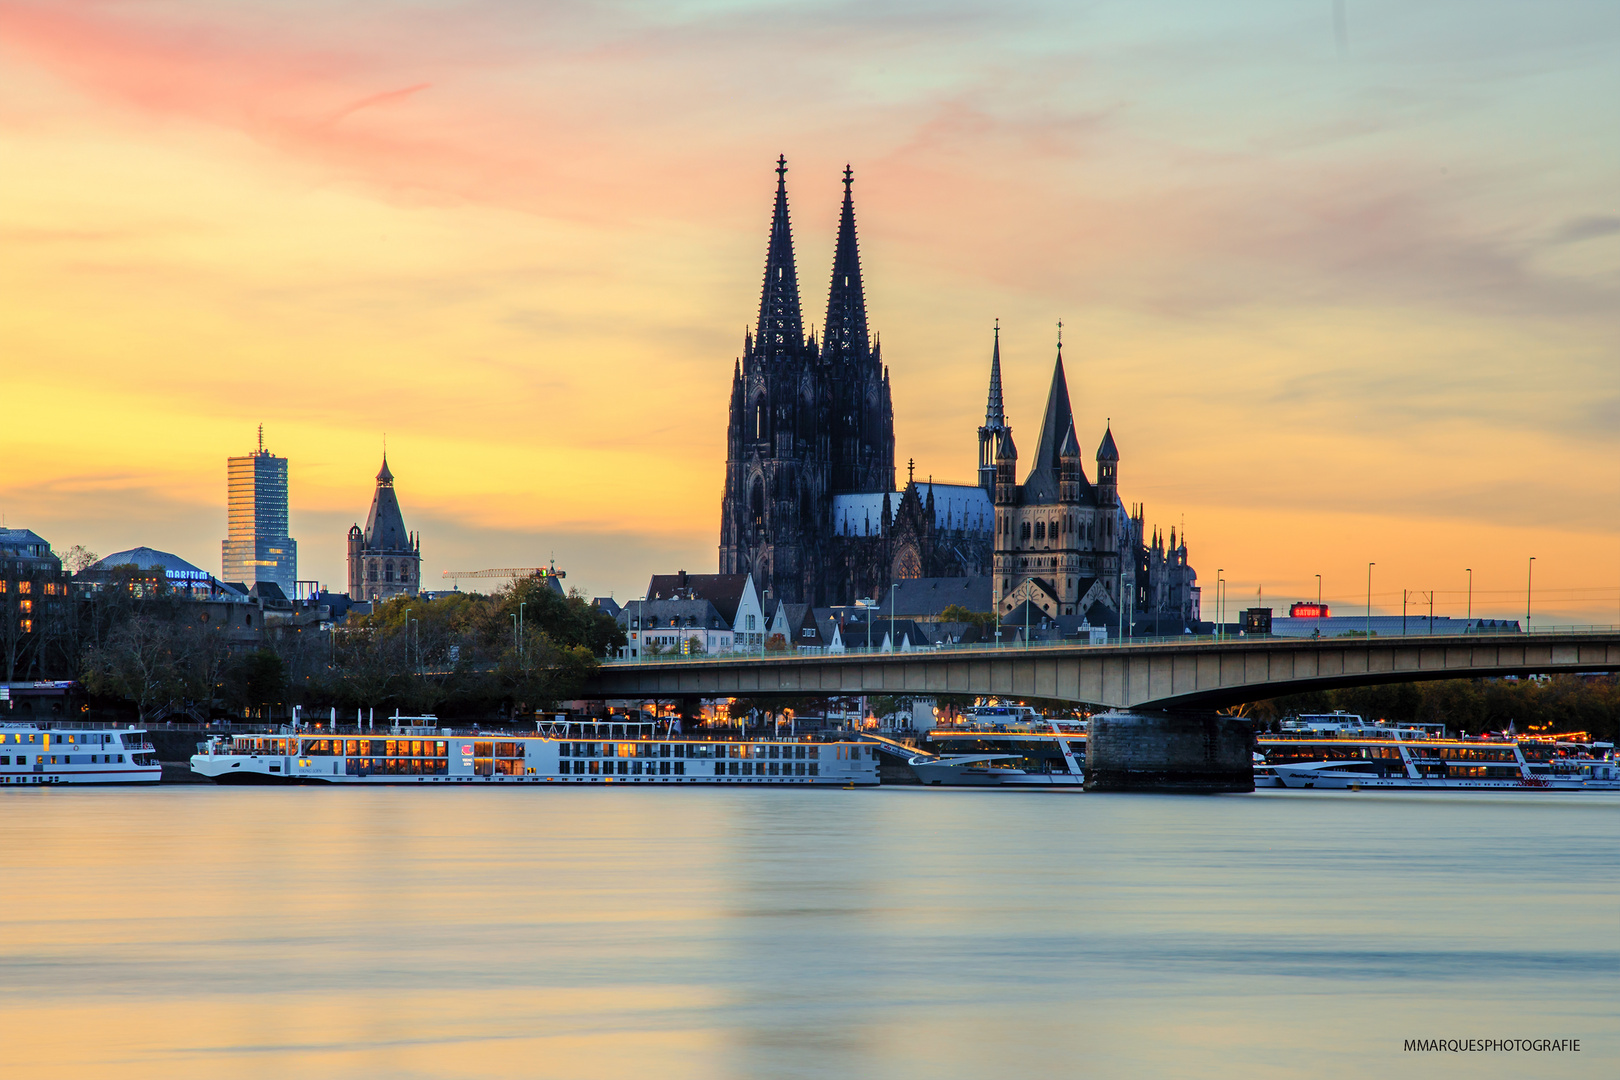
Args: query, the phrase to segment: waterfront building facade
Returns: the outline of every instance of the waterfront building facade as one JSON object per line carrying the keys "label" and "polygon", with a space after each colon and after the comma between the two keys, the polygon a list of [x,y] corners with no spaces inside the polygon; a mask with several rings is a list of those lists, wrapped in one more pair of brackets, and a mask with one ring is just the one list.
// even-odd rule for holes
{"label": "waterfront building facade", "polygon": [[252,585],[260,581],[273,582],[289,597],[294,593],[297,570],[297,543],[288,536],[288,460],[265,451],[261,424],[257,451],[253,454],[228,458],[228,535],[222,546],[222,580]]}
{"label": "waterfront building facade", "polygon": [[[670,600],[696,600],[709,602],[732,631],[730,649],[741,652],[758,652],[764,647],[768,622],[760,595],[751,573],[706,575],[689,574],[683,570],[675,574],[652,575],[644,600],[626,601],[623,610],[632,612],[642,603]],[[630,647],[634,653],[636,646],[633,638]]]}
{"label": "waterfront building facade", "polygon": [[906,486],[897,487],[891,382],[877,335],[869,330],[854,215],[851,172],[847,167],[826,318],[820,341],[803,323],[787,198],[785,159],[780,158],[757,325],[745,334],[731,384],[719,550],[721,575],[751,574],[768,609],[772,604],[839,605],[882,595],[893,583],[932,578],[983,577],[991,581],[990,610],[1003,615],[1025,601],[1051,617],[1093,614],[1111,624],[1162,607],[1187,622],[1198,620],[1197,585],[1183,543],[1164,551],[1145,537],[1146,520],[1123,510],[1118,491],[1118,453],[1110,425],[1098,449],[1095,485],[1081,464],[1060,345],[1040,435],[1026,478],[1018,482],[1018,456],[1004,407],[998,325],[995,331],[984,425],[977,429],[978,473],[970,485],[917,480],[915,462],[908,462]]}
{"label": "waterfront building facade", "polygon": [[398,595],[417,596],[420,586],[420,536],[406,529],[394,484],[394,477],[384,455],[365,529],[357,523],[351,526],[348,535],[348,595],[355,601],[379,601]]}
{"label": "waterfront building facade", "polygon": [[0,528],[0,671],[6,682],[31,674],[37,674],[42,660],[42,644],[49,630],[60,625],[67,614],[69,599],[69,576],[45,539],[28,529]]}

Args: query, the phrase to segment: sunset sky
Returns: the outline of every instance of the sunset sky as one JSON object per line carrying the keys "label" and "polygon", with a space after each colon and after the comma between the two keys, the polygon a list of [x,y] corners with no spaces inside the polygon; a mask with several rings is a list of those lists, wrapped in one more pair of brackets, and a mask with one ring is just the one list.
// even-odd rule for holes
{"label": "sunset sky", "polygon": [[1325,595],[1342,609],[1364,604],[1369,560],[1376,609],[1399,611],[1402,589],[1438,590],[1437,613],[1461,615],[1470,566],[1477,614],[1523,617],[1527,558],[1535,556],[1537,621],[1620,622],[1620,4],[1572,2],[1362,2],[1147,3],[417,2],[0,1],[0,514],[65,548],[158,547],[219,573],[227,455],[249,452],[262,421],[268,448],[289,458],[300,575],[344,589],[344,532],[366,513],[385,437],[408,527],[422,531],[425,579],[453,569],[557,563],[587,595],[640,596],[652,571],[715,570],[729,378],[758,301],[777,153],[785,153],[806,320],[822,322],[843,165],[852,164],[870,318],[892,372],[900,472],[971,482],[994,320],[1000,318],[1010,423],[1033,440],[1061,318],[1076,416],[1089,451],[1110,417],[1121,452],[1121,497],[1188,534],[1210,616],[1218,567],[1237,607]]}

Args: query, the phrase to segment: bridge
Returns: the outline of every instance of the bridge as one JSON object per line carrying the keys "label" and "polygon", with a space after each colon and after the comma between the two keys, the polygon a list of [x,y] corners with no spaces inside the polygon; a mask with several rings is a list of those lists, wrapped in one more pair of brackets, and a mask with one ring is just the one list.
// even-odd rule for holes
{"label": "bridge", "polygon": [[1523,633],[1305,639],[1248,636],[1219,642],[1207,638],[1093,646],[1073,644],[955,648],[896,653],[793,654],[607,662],[594,673],[581,697],[639,699],[749,696],[960,695],[1055,699],[1121,709],[1221,708],[1250,701],[1315,690],[1396,682],[1578,672],[1620,672],[1620,626]]}

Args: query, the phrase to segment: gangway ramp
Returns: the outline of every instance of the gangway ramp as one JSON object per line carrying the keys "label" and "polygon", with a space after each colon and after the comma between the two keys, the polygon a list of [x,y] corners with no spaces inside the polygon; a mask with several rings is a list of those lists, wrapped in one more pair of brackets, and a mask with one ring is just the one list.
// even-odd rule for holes
{"label": "gangway ramp", "polygon": [[939,756],[885,736],[863,732],[856,735],[857,740],[874,743],[880,752],[907,762],[913,758],[920,757],[931,760]]}

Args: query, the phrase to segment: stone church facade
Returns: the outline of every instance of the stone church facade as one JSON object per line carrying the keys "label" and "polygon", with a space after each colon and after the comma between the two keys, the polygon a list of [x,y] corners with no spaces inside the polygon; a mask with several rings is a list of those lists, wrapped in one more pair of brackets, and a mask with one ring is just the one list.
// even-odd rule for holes
{"label": "stone church facade", "polygon": [[420,588],[420,536],[407,531],[394,487],[394,478],[385,457],[377,477],[374,498],[364,531],[358,524],[351,526],[348,535],[348,595],[355,601],[378,601],[399,595],[416,596]]}
{"label": "stone church facade", "polygon": [[[1017,483],[1018,454],[1003,408],[998,326],[993,347],[985,423],[978,431],[978,475],[970,485],[918,481],[909,462],[905,488],[897,488],[891,388],[879,338],[868,329],[849,168],[843,175],[844,191],[823,333],[819,340],[803,323],[787,198],[785,158],[780,160],[758,319],[733,367],[718,565],[722,574],[752,573],[765,599],[819,607],[882,595],[893,582],[926,577],[992,576],[996,610],[1003,615],[1025,601],[1050,616],[1098,614],[1176,592],[1146,578],[1178,559],[1180,581],[1195,581],[1183,547],[1174,559],[1148,552],[1139,520],[1120,509],[1117,484],[1118,453],[1110,430],[1097,453],[1098,483],[1092,485],[1080,463],[1060,345],[1037,448],[1024,483]],[[1196,620],[1196,586],[1189,618]]]}

